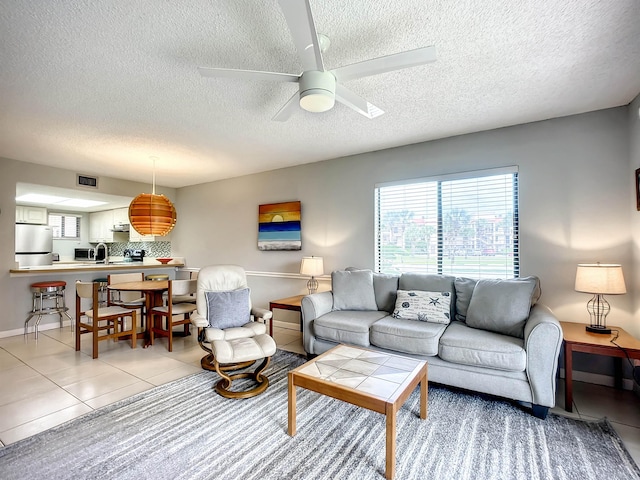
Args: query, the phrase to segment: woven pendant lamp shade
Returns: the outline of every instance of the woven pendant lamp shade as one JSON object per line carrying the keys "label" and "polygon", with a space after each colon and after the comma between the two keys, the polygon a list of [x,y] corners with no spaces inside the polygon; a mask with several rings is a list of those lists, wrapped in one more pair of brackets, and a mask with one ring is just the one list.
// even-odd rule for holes
{"label": "woven pendant lamp shade", "polygon": [[176,209],[169,199],[163,195],[151,194],[143,193],[134,198],[129,207],[129,218],[131,226],[139,233],[143,235],[150,235],[163,236],[167,234],[172,230],[176,223],[177,217]]}

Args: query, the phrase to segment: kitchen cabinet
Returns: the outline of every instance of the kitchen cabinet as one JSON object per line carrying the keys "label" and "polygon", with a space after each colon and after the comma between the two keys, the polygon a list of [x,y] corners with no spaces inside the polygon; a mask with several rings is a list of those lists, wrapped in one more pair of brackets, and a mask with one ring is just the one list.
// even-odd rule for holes
{"label": "kitchen cabinet", "polygon": [[39,224],[44,225],[48,224],[48,220],[47,209],[43,207],[23,206],[16,206],[16,223],[35,224]]}
{"label": "kitchen cabinet", "polygon": [[114,223],[114,210],[103,211],[90,213],[89,218],[89,243],[97,243],[102,242],[109,243],[114,241],[114,235],[112,230]]}
{"label": "kitchen cabinet", "polygon": [[155,236],[151,235],[143,235],[136,231],[134,227],[132,226],[130,227],[129,236],[129,241],[132,242],[151,242],[155,241]]}
{"label": "kitchen cabinet", "polygon": [[124,225],[129,224],[128,208],[121,208],[113,210],[113,225]]}

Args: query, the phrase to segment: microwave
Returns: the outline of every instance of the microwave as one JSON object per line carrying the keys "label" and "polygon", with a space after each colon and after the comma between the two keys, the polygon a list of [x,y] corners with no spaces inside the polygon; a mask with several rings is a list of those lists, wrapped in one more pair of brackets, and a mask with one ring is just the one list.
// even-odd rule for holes
{"label": "microwave", "polygon": [[74,250],[75,252],[74,257],[76,261],[100,261],[105,259],[105,249],[103,248],[99,249],[97,258],[94,257],[95,252],[94,248],[75,248]]}

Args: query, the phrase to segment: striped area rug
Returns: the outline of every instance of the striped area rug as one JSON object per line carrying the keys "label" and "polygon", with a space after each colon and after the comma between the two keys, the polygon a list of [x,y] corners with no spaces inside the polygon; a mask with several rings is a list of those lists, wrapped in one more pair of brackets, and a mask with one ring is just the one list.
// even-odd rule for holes
{"label": "striped area rug", "polygon": [[[304,362],[303,357],[278,350],[267,372],[272,384],[264,395],[245,400],[232,400],[219,397],[211,387],[218,377],[215,373],[205,371],[148,391],[103,408],[50,430],[0,449],[0,478],[5,479],[203,479],[232,480],[307,479],[311,480],[356,479],[383,479],[385,462],[385,421],[384,416],[298,388],[297,436],[287,436],[287,371]],[[420,421],[418,390],[414,392],[397,416],[397,479],[626,479],[640,479],[640,472],[607,420],[589,423],[550,414],[543,422],[511,403],[430,386],[428,420]]]}

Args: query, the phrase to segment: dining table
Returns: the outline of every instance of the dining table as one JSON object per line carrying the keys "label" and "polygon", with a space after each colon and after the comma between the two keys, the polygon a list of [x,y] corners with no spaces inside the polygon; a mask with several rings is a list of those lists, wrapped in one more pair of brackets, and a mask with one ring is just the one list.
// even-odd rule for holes
{"label": "dining table", "polygon": [[[145,311],[147,314],[155,307],[163,305],[163,293],[168,290],[168,280],[143,280],[141,281],[124,282],[109,285],[107,289],[117,291],[129,291],[142,292],[145,298]],[[143,348],[147,348],[150,344],[150,320],[147,318],[145,331],[142,334],[145,341]]]}

